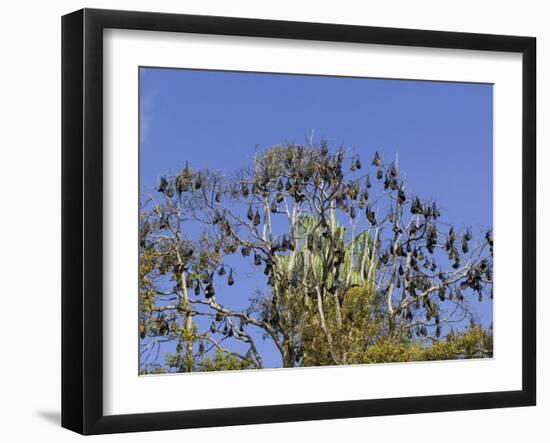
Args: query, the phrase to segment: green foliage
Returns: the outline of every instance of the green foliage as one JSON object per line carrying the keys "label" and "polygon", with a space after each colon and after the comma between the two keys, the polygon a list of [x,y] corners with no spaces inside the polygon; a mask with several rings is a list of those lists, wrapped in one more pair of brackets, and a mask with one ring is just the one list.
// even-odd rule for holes
{"label": "green foliage", "polygon": [[357,363],[377,363],[423,361],[482,358],[488,358],[493,356],[492,333],[478,326],[474,326],[457,334],[449,333],[445,339],[425,344],[418,342],[402,341],[391,337],[380,340],[360,353]]}
{"label": "green foliage", "polygon": [[[422,361],[480,358],[487,358],[493,356],[492,332],[477,325],[458,333],[450,332],[444,339],[425,342],[412,340],[396,334],[391,334],[386,326],[385,316],[379,300],[367,288],[355,287],[346,292],[341,310],[343,321],[341,326],[338,325],[334,311],[334,303],[329,303],[327,311],[327,326],[332,334],[334,346],[338,350],[344,364],[359,364]],[[305,321],[300,332],[304,354],[302,366],[320,366],[333,364],[326,345],[326,338],[320,328],[318,317],[314,315],[306,317],[310,320]]]}
{"label": "green foliage", "polygon": [[250,361],[241,358],[233,354],[217,349],[213,357],[207,356],[201,361],[197,370],[206,372],[211,371],[228,371],[232,370],[255,369],[256,367]]}
{"label": "green foliage", "polygon": [[[324,303],[325,307],[326,327],[332,339],[334,349],[337,350],[339,359],[345,364],[352,364],[359,363],[365,348],[375,343],[384,332],[384,319],[379,304],[372,290],[365,286],[357,287],[352,288],[345,293],[339,315],[336,307],[337,300],[333,297],[327,299]],[[334,361],[326,344],[326,335],[322,330],[318,312],[305,316],[299,332],[304,354],[302,366],[309,366],[332,365]],[[342,320],[340,325],[338,318],[340,314]]]}

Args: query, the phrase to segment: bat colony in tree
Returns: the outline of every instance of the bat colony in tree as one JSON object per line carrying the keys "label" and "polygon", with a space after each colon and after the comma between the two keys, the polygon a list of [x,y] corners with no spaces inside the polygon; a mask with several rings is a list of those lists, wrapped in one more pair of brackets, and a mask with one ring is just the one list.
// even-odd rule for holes
{"label": "bat colony in tree", "polygon": [[[347,153],[342,147],[332,154],[324,141],[317,145],[281,144],[256,155],[251,167],[231,176],[206,170],[199,171],[186,166],[178,175],[161,177],[157,192],[143,198],[140,223],[140,369],[142,373],[199,371],[264,367],[257,339],[271,340],[281,355],[281,366],[287,367],[492,356],[492,330],[479,326],[473,307],[486,296],[492,298],[493,243],[491,229],[474,238],[470,228],[462,232],[442,221],[437,202],[424,200],[410,192],[396,162],[385,163],[377,151],[368,166],[356,155]],[[264,290],[253,291],[245,284],[239,293],[239,280],[254,269],[264,271]],[[173,343],[169,353],[159,362],[162,343]],[[235,309],[232,297],[239,297],[238,307],[247,303],[246,309]],[[230,297],[221,295],[227,286],[233,286]]]}

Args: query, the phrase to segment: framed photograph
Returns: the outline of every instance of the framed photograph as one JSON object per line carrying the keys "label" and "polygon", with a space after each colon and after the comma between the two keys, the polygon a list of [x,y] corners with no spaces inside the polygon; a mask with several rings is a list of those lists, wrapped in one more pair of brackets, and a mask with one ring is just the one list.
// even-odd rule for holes
{"label": "framed photograph", "polygon": [[93,434],[536,405],[535,285],[536,236],[535,77],[536,43],[535,38],[236,18],[84,9],[62,17],[62,221],[62,426],[83,434]]}

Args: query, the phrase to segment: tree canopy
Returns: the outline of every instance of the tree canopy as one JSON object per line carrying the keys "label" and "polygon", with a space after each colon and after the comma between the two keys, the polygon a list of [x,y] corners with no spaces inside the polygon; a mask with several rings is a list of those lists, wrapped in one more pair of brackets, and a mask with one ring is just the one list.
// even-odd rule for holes
{"label": "tree canopy", "polygon": [[[485,298],[492,300],[493,241],[491,228],[474,233],[470,227],[460,228],[445,221],[437,202],[412,193],[396,159],[387,161],[376,151],[368,162],[342,147],[332,151],[324,140],[318,144],[281,144],[256,154],[250,165],[234,173],[195,169],[187,164],[178,174],[162,176],[154,193],[142,195],[140,213],[140,372],[145,373],[252,369],[265,367],[259,340],[269,340],[278,351],[282,367],[354,364],[485,357],[492,356],[492,326],[482,327],[475,306]],[[257,287],[245,284],[250,273],[262,274],[262,284]],[[222,296],[228,287],[240,287],[237,300]]]}

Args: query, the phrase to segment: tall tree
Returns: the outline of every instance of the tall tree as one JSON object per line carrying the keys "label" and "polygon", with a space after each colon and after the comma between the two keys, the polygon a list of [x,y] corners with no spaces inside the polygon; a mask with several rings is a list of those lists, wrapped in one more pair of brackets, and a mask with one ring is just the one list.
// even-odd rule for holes
{"label": "tall tree", "polygon": [[[437,202],[423,199],[411,192],[396,160],[386,163],[376,151],[368,165],[360,157],[341,148],[331,153],[326,142],[315,145],[280,144],[256,155],[250,166],[232,175],[185,166],[177,175],[160,177],[157,192],[142,197],[140,228],[140,368],[144,372],[263,368],[262,348],[257,345],[258,333],[275,344],[284,367],[453,358],[472,358],[492,355],[492,330],[480,327],[474,307],[474,299],[492,298],[493,243],[491,229],[474,234],[469,227],[463,231],[443,221]],[[265,285],[254,292],[247,286],[236,304],[219,295],[229,286],[238,285],[246,273],[257,268],[263,272]],[[166,343],[173,345],[163,362],[157,359],[161,348]]]}

